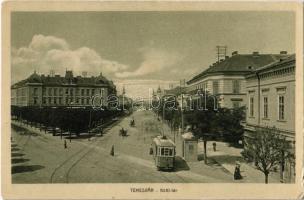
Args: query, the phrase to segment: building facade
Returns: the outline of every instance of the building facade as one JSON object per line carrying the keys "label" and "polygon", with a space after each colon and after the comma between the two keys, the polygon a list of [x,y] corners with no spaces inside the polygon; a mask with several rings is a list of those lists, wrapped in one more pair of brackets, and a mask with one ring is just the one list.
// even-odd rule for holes
{"label": "building facade", "polygon": [[283,51],[278,54],[259,54],[258,52],[254,52],[251,54],[240,54],[239,55],[237,51],[233,52],[231,57],[227,56],[223,59],[213,64],[207,69],[201,73],[193,77],[191,80],[187,81],[187,93],[195,94],[199,90],[202,92],[206,92],[210,95],[216,96],[218,100],[219,106],[224,107],[231,108],[235,108],[247,105],[246,104],[246,83],[245,76],[253,70],[277,61],[283,58],[288,57],[287,52]]}
{"label": "building facade", "polygon": [[11,86],[11,105],[16,106],[41,106],[39,107],[48,106],[83,106],[92,106],[92,96],[99,96],[96,101],[98,98],[99,104],[106,106],[107,101],[106,97],[110,94],[116,94],[116,88],[112,81],[110,81],[101,74],[99,76],[85,77],[78,76],[74,77],[72,71],[66,71],[64,78],[58,75],[52,76],[38,75],[35,71],[31,76],[26,79],[19,82]]}
{"label": "building facade", "polygon": [[[248,75],[246,77],[246,92],[247,96],[246,117],[245,133],[244,134],[245,140],[253,137],[257,128],[270,127],[278,128],[279,134],[286,136],[286,139],[290,141],[292,145],[292,149],[289,149],[290,153],[294,154],[295,128],[295,56],[293,55],[276,62],[257,69]],[[283,177],[288,181],[294,179],[294,163],[286,163],[286,169],[288,169]]]}

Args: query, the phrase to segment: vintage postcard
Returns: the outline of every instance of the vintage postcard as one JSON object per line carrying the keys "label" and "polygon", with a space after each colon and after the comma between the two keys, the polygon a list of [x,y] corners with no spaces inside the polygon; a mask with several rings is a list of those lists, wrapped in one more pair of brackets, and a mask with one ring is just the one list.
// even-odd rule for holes
{"label": "vintage postcard", "polygon": [[114,199],[267,199],[300,199],[303,191],[303,8],[300,2],[159,2],[45,1],[9,1],[3,3],[2,16],[2,164],[2,180],[3,197],[9,199]]}

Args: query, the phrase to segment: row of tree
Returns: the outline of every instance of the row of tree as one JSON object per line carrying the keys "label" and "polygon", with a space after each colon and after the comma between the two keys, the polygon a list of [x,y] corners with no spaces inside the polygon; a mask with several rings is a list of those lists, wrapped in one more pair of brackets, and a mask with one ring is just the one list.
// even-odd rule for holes
{"label": "row of tree", "polygon": [[61,107],[23,107],[11,106],[11,115],[16,119],[24,121],[30,125],[37,125],[41,127],[50,128],[58,128],[64,132],[72,132],[78,135],[82,132],[87,132],[101,124],[107,123],[109,121],[113,118],[123,114],[123,111],[116,110],[110,110],[106,109],[102,110],[95,110],[91,108],[83,108]]}
{"label": "row of tree", "polygon": [[170,127],[175,129],[179,127],[185,126],[191,126],[194,131],[195,135],[200,138],[206,138],[207,136],[211,139],[218,139],[220,138],[228,142],[232,143],[236,143],[242,139],[244,130],[241,124],[242,121],[245,120],[245,108],[243,107],[238,108],[234,109],[220,108],[215,109],[214,104],[214,99],[212,98],[201,99],[200,102],[194,100],[192,109],[186,109],[182,110],[179,106],[177,101],[174,102],[167,97],[167,103],[164,99],[164,97],[156,111],[159,116],[163,117],[169,123]]}

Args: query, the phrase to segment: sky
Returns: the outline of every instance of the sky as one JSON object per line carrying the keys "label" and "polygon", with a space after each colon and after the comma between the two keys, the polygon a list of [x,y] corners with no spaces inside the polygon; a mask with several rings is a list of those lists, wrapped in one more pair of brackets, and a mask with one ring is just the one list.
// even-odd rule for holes
{"label": "sky", "polygon": [[178,84],[180,79],[189,79],[206,68],[216,60],[216,45],[227,45],[228,55],[235,51],[242,53],[251,53],[256,50],[262,53],[278,53],[283,50],[293,53],[295,52],[295,15],[291,12],[242,12],[238,11],[223,12],[207,11],[167,12],[106,12],[14,12],[11,19],[12,75],[12,83],[26,78],[36,70],[39,73],[49,74],[52,69],[57,74],[64,75],[66,70],[73,70],[75,75],[81,75],[84,70],[91,76],[97,76],[101,73],[115,82],[119,92],[124,84],[127,92],[130,96],[148,96],[148,88],[156,89],[159,85],[163,88],[168,88],[170,83]]}

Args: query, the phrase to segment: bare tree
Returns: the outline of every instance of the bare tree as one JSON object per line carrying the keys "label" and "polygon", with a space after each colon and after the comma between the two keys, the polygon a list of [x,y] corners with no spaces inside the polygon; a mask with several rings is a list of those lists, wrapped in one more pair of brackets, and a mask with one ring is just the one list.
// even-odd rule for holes
{"label": "bare tree", "polygon": [[268,176],[271,171],[275,168],[279,166],[282,168],[286,160],[292,157],[288,150],[290,150],[291,146],[289,141],[287,141],[285,136],[281,135],[276,128],[271,128],[267,127],[265,128],[259,128],[255,133],[252,138],[246,139],[245,143],[244,150],[241,154],[246,158],[244,159],[250,160],[255,162],[257,169],[264,173],[265,177],[265,183],[268,184]]}

